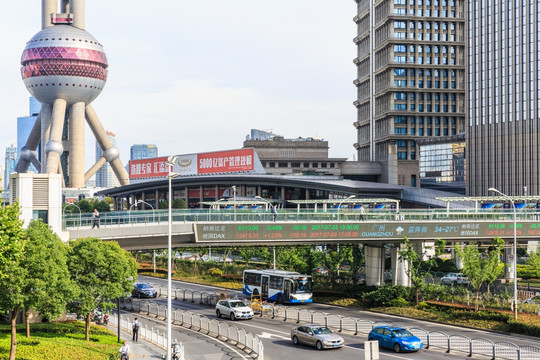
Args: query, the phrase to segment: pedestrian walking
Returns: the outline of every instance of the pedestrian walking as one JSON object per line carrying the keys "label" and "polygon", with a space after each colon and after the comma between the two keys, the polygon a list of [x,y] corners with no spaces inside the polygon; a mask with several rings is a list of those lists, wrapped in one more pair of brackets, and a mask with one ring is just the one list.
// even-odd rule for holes
{"label": "pedestrian walking", "polygon": [[93,229],[97,226],[98,230],[100,226],[99,224],[99,220],[100,216],[98,211],[96,210],[98,209],[94,209],[92,216],[93,222],[92,229]]}
{"label": "pedestrian walking", "polygon": [[138,333],[140,325],[140,324],[137,318],[135,318],[132,324],[133,336],[133,341],[138,342]]}
{"label": "pedestrian walking", "polygon": [[271,210],[272,211],[273,221],[274,222],[276,222],[277,216],[278,215],[277,210],[277,205],[274,205]]}
{"label": "pedestrian walking", "polygon": [[121,360],[129,360],[129,356],[130,348],[126,341],[124,341],[119,351],[121,354]]}
{"label": "pedestrian walking", "polygon": [[365,210],[363,206],[361,204],[359,211],[360,209],[360,220],[362,221],[366,220],[364,219],[365,211]]}

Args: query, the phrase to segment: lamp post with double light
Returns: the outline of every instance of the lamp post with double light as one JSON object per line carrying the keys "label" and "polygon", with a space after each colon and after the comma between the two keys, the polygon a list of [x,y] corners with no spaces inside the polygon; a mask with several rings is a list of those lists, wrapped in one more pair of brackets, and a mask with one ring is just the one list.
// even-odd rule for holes
{"label": "lamp post with double light", "polygon": [[338,205],[338,222],[340,219],[341,207],[342,203],[346,201],[356,197],[355,195],[352,195],[342,200]]}
{"label": "lamp post with double light", "polygon": [[236,212],[236,186],[233,185],[232,187],[233,193],[233,205],[234,219],[235,223],[237,221]]}
{"label": "lamp post with double light", "polygon": [[[62,211],[65,211],[65,207],[66,208],[69,206],[73,206],[77,208],[79,212],[79,228],[81,225],[82,217],[82,213],[80,208],[76,205],[72,203],[70,203],[66,204],[63,208]],[[67,228],[67,225],[66,226]]]}
{"label": "lamp post with double light", "polygon": [[516,213],[516,209],[515,204],[512,198],[505,194],[494,188],[489,188],[488,191],[496,193],[508,199],[511,203],[513,210],[513,235],[514,239],[513,243],[512,262],[513,270],[514,292],[514,316],[517,321],[517,265],[516,267],[517,259],[517,232]]}
{"label": "lamp post with double light", "polygon": [[172,321],[171,317],[172,311],[172,299],[171,295],[172,289],[172,179],[180,175],[181,174],[173,173],[173,165],[178,161],[178,156],[173,155],[168,157],[168,159],[166,163],[168,167],[168,217],[168,266],[167,273],[168,271],[167,294],[167,359],[172,360]]}

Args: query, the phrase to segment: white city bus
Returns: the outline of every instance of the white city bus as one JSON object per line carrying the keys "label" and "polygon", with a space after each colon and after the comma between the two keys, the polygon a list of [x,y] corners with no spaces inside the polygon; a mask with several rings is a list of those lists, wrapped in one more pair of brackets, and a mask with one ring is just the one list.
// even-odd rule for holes
{"label": "white city bus", "polygon": [[308,275],[303,275],[297,272],[278,270],[244,270],[243,275],[243,293],[248,296],[261,294],[262,299],[274,300],[278,303],[305,303],[312,302],[312,278]]}

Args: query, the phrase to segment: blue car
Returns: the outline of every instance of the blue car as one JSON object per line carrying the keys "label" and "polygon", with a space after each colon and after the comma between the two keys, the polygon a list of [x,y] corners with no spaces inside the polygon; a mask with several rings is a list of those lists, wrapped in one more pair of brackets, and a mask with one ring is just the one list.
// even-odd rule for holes
{"label": "blue car", "polygon": [[368,340],[372,341],[375,340],[379,341],[379,345],[388,348],[392,349],[396,352],[409,351],[417,351],[423,349],[423,342],[417,337],[412,334],[406,329],[401,327],[385,326],[380,326],[375,328],[368,334]]}

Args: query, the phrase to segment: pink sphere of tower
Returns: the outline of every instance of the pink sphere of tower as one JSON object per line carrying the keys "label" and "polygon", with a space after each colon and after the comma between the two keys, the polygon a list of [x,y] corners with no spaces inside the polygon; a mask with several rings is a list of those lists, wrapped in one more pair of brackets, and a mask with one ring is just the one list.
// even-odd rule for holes
{"label": "pink sphere of tower", "polygon": [[91,103],[100,93],[106,82],[108,73],[107,69],[108,65],[106,55],[101,44],[90,34],[86,31],[69,25],[57,25],[43,29],[37,33],[26,45],[21,58],[21,74],[28,91],[41,103],[52,104],[55,99],[63,99],[70,105],[80,102],[87,104]]}

